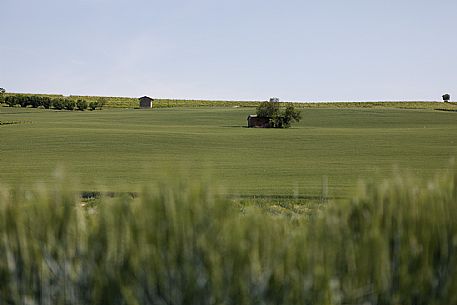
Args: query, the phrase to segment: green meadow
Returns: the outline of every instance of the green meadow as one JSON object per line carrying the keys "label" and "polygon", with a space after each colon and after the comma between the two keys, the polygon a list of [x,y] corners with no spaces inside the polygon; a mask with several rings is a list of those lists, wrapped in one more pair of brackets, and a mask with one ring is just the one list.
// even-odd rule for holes
{"label": "green meadow", "polygon": [[[26,108],[0,107],[0,304],[181,304],[291,305],[391,304],[422,305],[457,304],[457,173],[451,162],[457,154],[457,112],[438,110],[420,103],[409,109],[397,104],[320,105],[302,110],[303,120],[289,129],[246,129],[246,116],[256,111],[251,107],[176,107],[152,109],[109,109],[93,111],[61,111]],[[96,198],[81,198],[81,192]]]}
{"label": "green meadow", "polygon": [[328,185],[328,195],[332,197],[344,197],[351,194],[359,179],[381,180],[398,169],[408,171],[420,177],[429,177],[448,167],[450,160],[457,155],[457,112],[426,109],[364,108],[341,109],[335,108],[311,108],[302,110],[303,120],[289,129],[250,129],[245,127],[247,114],[255,113],[255,108],[213,107],[165,108],[147,110],[131,109],[112,109],[90,112],[41,110],[3,107],[0,111],[0,121],[6,124],[0,126],[1,151],[0,168],[0,183],[14,186],[38,183],[53,183],[60,172],[70,173],[74,180],[69,187],[82,191],[102,190],[106,191],[135,192],[142,186],[172,176],[194,179],[209,179],[223,187],[228,194],[251,197],[276,196],[312,197],[321,195],[323,186]]}

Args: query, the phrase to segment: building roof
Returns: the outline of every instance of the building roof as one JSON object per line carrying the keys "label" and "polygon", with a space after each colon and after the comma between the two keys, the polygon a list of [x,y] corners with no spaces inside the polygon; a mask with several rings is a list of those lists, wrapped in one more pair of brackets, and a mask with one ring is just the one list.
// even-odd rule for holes
{"label": "building roof", "polygon": [[153,99],[147,96],[143,96],[143,97],[138,98],[141,99],[146,99],[153,100]]}

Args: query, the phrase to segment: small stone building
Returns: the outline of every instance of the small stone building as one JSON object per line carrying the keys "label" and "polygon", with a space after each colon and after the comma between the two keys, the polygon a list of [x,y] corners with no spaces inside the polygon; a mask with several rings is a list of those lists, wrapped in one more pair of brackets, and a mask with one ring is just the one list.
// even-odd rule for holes
{"label": "small stone building", "polygon": [[152,108],[153,106],[153,101],[155,100],[147,96],[142,96],[144,97],[139,98],[139,107],[142,108]]}
{"label": "small stone building", "polygon": [[249,115],[247,119],[248,127],[251,128],[269,128],[270,126],[270,119],[266,117],[259,117],[256,115]]}

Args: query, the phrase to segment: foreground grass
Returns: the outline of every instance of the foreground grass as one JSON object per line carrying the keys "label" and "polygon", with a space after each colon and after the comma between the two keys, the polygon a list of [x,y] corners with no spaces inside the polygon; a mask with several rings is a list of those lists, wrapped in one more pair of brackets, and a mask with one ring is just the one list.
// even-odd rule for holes
{"label": "foreground grass", "polygon": [[251,129],[245,128],[247,115],[254,112],[255,108],[183,108],[140,110],[106,110],[94,112],[63,112],[36,109],[0,108],[0,121],[18,123],[0,126],[1,149],[0,168],[0,183],[19,185],[41,181],[48,184],[54,182],[52,174],[59,165],[82,179],[71,186],[82,191],[98,190],[120,192],[136,192],[146,183],[160,181],[163,172],[195,179],[207,174],[225,186],[228,193],[245,197],[312,198],[321,195],[323,178],[327,177],[330,198],[350,196],[357,179],[381,179],[391,175],[395,164],[402,169],[410,170],[420,177],[427,177],[447,167],[450,158],[457,156],[457,113],[430,110],[382,109],[303,109],[303,120],[289,129],[279,130]]}
{"label": "foreground grass", "polygon": [[219,195],[217,189],[205,183],[179,182],[158,184],[153,190],[145,188],[137,201],[128,197],[104,201],[97,207],[82,207],[74,194],[65,192],[59,184],[25,191],[18,188],[0,191],[0,304],[265,304],[456,304],[457,297],[457,170],[425,183],[409,177],[397,177],[378,185],[370,184],[361,185],[357,194],[348,203],[330,204],[312,218],[291,218],[262,213],[255,207],[242,208]]}

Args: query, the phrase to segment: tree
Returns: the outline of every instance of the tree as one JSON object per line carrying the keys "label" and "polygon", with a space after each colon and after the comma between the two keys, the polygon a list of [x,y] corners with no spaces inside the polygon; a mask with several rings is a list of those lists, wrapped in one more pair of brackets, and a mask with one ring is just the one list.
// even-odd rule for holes
{"label": "tree", "polygon": [[273,118],[277,116],[280,112],[280,106],[279,102],[271,102],[265,101],[267,102],[262,102],[257,108],[257,117]]}
{"label": "tree", "polygon": [[104,107],[106,103],[106,99],[102,97],[98,99],[97,102],[97,108],[101,109],[100,110]]}
{"label": "tree", "polygon": [[60,110],[64,109],[65,104],[65,100],[62,98],[56,98],[52,100],[52,107],[55,109]]}
{"label": "tree", "polygon": [[97,106],[97,102],[90,102],[89,105],[88,105],[91,111],[96,110]]}
{"label": "tree", "polygon": [[42,97],[40,104],[40,106],[44,107],[45,109],[49,109],[51,106],[52,102],[51,98],[47,97]]}
{"label": "tree", "polygon": [[88,108],[91,110],[95,110],[98,109],[102,110],[106,102],[106,99],[104,98],[100,98],[95,101],[93,101],[88,104]]}
{"label": "tree", "polygon": [[19,105],[24,108],[25,108],[29,105],[30,105],[29,97],[28,96],[20,95],[18,96],[17,96],[19,103]]}
{"label": "tree", "polygon": [[6,91],[4,88],[0,88],[0,103],[1,105],[4,101],[4,95]]}
{"label": "tree", "polygon": [[275,100],[263,102],[257,107],[257,116],[260,117],[269,119],[269,127],[274,128],[289,128],[293,122],[299,122],[301,119],[301,113],[299,110],[295,110],[293,104],[288,104],[283,112],[280,108],[280,103]]}
{"label": "tree", "polygon": [[77,109],[83,111],[88,108],[88,105],[86,101],[81,99],[78,99],[76,103],[76,105]]}
{"label": "tree", "polygon": [[68,99],[64,99],[64,108],[67,110],[74,110],[76,106],[76,102],[72,100]]}
{"label": "tree", "polygon": [[38,96],[28,96],[26,100],[27,106],[33,106],[31,107],[36,108],[40,106],[41,104],[41,98]]}
{"label": "tree", "polygon": [[283,126],[289,128],[292,122],[299,122],[301,119],[301,113],[299,110],[295,110],[294,106],[291,104],[289,104],[286,108],[284,112],[284,122],[285,126]]}
{"label": "tree", "polygon": [[14,107],[18,102],[15,96],[6,96],[8,97],[4,97],[4,102],[10,107]]}
{"label": "tree", "polygon": [[450,95],[448,94],[444,94],[442,97],[444,102],[449,102],[450,98]]}

